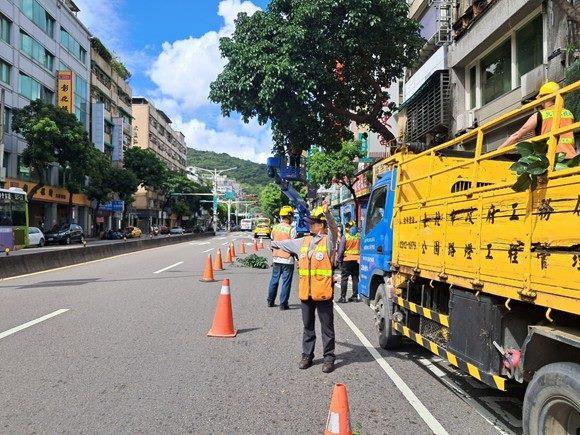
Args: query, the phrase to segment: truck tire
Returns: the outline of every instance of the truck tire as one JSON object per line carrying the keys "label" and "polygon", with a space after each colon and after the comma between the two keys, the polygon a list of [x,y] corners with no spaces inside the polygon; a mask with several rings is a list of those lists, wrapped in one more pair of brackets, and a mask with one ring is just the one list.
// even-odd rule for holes
{"label": "truck tire", "polygon": [[399,348],[402,342],[402,335],[397,331],[393,329],[391,321],[393,310],[393,304],[391,298],[386,291],[385,284],[380,284],[376,292],[375,303],[375,321],[379,336],[379,344],[381,348],[388,350],[393,350]]}
{"label": "truck tire", "polygon": [[576,434],[580,433],[580,364],[566,362],[549,364],[543,367],[535,373],[526,390],[522,412],[523,416],[523,426],[524,434],[531,435],[545,435]]}

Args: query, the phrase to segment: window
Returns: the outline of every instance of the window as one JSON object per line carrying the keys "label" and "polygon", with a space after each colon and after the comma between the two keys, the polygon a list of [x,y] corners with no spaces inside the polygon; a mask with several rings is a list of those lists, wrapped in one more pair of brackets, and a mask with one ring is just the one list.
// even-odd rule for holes
{"label": "window", "polygon": [[54,37],[54,27],[55,21],[53,17],[39,4],[37,0],[21,0],[21,9],[23,14],[27,17],[35,24],[51,37]]}
{"label": "window", "polygon": [[0,39],[9,44],[11,39],[10,37],[11,23],[4,15],[0,14]]}
{"label": "window", "polygon": [[511,90],[511,40],[509,39],[502,44],[485,57],[481,59],[480,64],[482,104],[486,104]]}
{"label": "window", "polygon": [[383,219],[386,199],[387,185],[379,188],[373,192],[372,196],[368,210],[365,234],[367,234]]}
{"label": "window", "polygon": [[39,43],[39,42],[32,38],[27,34],[21,31],[21,49],[24,53],[47,69],[52,71],[54,66],[54,56]]}
{"label": "window", "polygon": [[517,76],[519,85],[520,77],[543,63],[543,24],[542,15],[539,15],[516,32],[516,43],[517,63],[518,71]]}
{"label": "window", "polygon": [[0,81],[4,82],[4,83],[9,85],[11,81],[11,65],[4,61],[0,59]]}
{"label": "window", "polygon": [[476,66],[474,66],[470,68],[469,73],[469,81],[470,79],[469,88],[470,97],[469,102],[469,108],[472,109],[476,107],[477,103],[477,88],[476,75],[477,69],[476,71]]}
{"label": "window", "polygon": [[5,133],[10,133],[11,129],[12,110],[10,108],[6,107],[5,106],[4,113],[3,128]]}
{"label": "window", "polygon": [[87,52],[79,43],[75,38],[68,33],[65,29],[61,27],[61,45],[81,62],[84,64],[86,60],[86,56]]}
{"label": "window", "polygon": [[45,87],[35,80],[28,76],[24,74],[20,73],[20,93],[25,97],[31,100],[41,99],[45,102],[51,104],[53,103],[53,99],[54,93],[50,90]]}

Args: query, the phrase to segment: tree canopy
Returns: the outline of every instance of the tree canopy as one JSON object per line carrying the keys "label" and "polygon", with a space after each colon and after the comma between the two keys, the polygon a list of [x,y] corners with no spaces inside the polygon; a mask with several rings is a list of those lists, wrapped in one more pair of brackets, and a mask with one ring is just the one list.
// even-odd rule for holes
{"label": "tree canopy", "polygon": [[287,198],[282,192],[280,188],[277,184],[273,183],[268,183],[260,192],[259,197],[259,201],[260,207],[263,213],[269,217],[275,219],[278,213],[282,206],[290,204]]}
{"label": "tree canopy", "polygon": [[149,190],[161,190],[167,177],[167,169],[165,165],[156,155],[152,150],[133,147],[125,151],[124,158],[124,168],[132,172],[136,175],[140,185]]}
{"label": "tree canopy", "polygon": [[291,144],[306,149],[313,143],[325,149],[337,149],[343,139],[353,137],[347,128],[352,121],[367,125],[386,140],[394,138],[384,122],[394,108],[385,89],[408,68],[413,65],[424,42],[419,33],[420,24],[408,18],[407,2],[396,0],[272,0],[266,11],[259,11],[251,16],[242,13],[238,16],[233,36],[220,39],[220,52],[229,62],[211,86],[210,99],[221,105],[222,113],[227,116],[234,111],[239,112],[245,121],[256,116],[261,124],[271,120],[276,148],[287,147]]}

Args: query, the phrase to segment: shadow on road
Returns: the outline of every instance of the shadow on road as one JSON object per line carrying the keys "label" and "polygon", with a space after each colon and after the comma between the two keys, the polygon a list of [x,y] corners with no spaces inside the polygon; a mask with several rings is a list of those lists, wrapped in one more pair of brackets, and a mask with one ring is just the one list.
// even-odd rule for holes
{"label": "shadow on road", "polygon": [[262,329],[261,327],[255,327],[253,328],[246,328],[238,329],[237,331],[238,335],[241,334],[247,333]]}

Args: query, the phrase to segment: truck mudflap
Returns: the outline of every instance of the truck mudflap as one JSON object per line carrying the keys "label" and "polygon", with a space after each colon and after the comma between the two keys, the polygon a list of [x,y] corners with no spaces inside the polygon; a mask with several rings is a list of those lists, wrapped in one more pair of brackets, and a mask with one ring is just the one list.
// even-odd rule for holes
{"label": "truck mudflap", "polygon": [[478,380],[486,384],[491,387],[498,389],[502,391],[506,391],[505,381],[507,379],[494,373],[488,373],[482,370],[475,365],[460,358],[434,342],[424,337],[420,334],[401,324],[393,321],[391,326],[397,331],[438,356],[449,361],[449,363]]}

